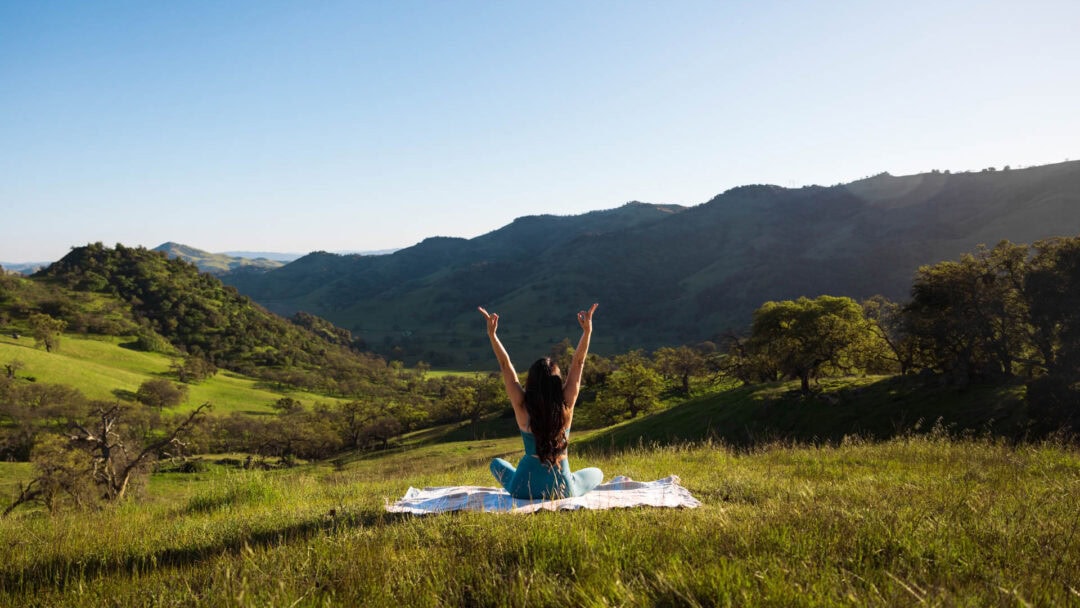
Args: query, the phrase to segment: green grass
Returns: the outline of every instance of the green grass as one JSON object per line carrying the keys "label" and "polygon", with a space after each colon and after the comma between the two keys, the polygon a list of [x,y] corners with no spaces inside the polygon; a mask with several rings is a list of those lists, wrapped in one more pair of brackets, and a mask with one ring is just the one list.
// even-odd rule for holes
{"label": "green grass", "polygon": [[9,463],[0,463],[0,505],[10,497],[17,494],[17,487],[20,481],[24,482],[30,479],[35,475],[32,463],[22,462],[13,462]]}
{"label": "green grass", "polygon": [[[388,515],[384,507],[412,486],[494,485],[487,464],[495,456],[516,460],[522,449],[511,418],[491,417],[474,426],[454,425],[413,433],[390,451],[350,455],[286,470],[252,471],[211,463],[203,473],[156,473],[136,500],[96,510],[47,515],[40,507],[24,507],[0,524],[0,606],[204,606],[684,605],[839,606],[954,605],[969,606],[1080,605],[1080,448],[1067,442],[1019,443],[978,433],[949,433],[947,428],[992,429],[1006,435],[1023,429],[1022,412],[1009,414],[1023,387],[972,387],[962,392],[899,379],[864,378],[822,382],[818,395],[802,397],[790,382],[711,393],[615,427],[573,433],[570,456],[574,467],[599,466],[608,478],[618,475],[651,480],[675,474],[704,505],[694,510],[647,509],[519,515],[467,513],[428,517]],[[0,463],[0,503],[34,472],[26,463]]]}
{"label": "green grass", "polygon": [[76,386],[88,397],[94,399],[115,399],[114,390],[119,389],[134,392],[141,382],[152,376],[165,373],[169,369],[170,359],[160,354],[140,352],[120,347],[121,338],[92,339],[67,335],[62,336],[59,348],[50,353],[40,348],[35,348],[33,338],[24,334],[17,341],[4,334],[0,339],[0,363],[18,359],[26,365],[17,373],[22,377],[34,377],[38,382]]}
{"label": "green grass", "polygon": [[574,466],[600,466],[607,474],[652,479],[675,473],[704,505],[696,510],[643,509],[527,515],[465,514],[430,517],[394,516],[383,507],[411,485],[492,484],[485,464],[491,456],[516,454],[520,447],[515,439],[440,444],[353,460],[338,467],[310,466],[286,471],[246,472],[216,467],[204,474],[156,476],[147,490],[150,500],[92,512],[45,517],[25,511],[0,524],[0,605],[310,606],[573,605],[851,605],[1066,605],[1080,603],[1080,458],[1077,448],[1053,444],[1011,446],[992,440],[953,440],[933,435],[819,447],[772,445],[745,452],[709,444],[630,449],[611,454],[576,454]]}
{"label": "green grass", "polygon": [[[50,353],[34,346],[33,338],[25,335],[16,340],[4,333],[0,338],[0,365],[16,359],[24,364],[17,376],[48,384],[62,384],[78,387],[89,399],[104,400],[130,398],[144,381],[154,378],[167,377],[175,379],[167,373],[174,359],[162,354],[137,351],[121,346],[125,339],[117,337],[90,338],[82,336],[63,335],[59,348]],[[264,388],[258,381],[223,369],[210,379],[188,386],[188,400],[175,411],[188,411],[207,401],[214,405],[213,414],[240,412],[262,414],[274,412],[271,404],[286,395],[299,400],[309,406],[318,401],[332,402],[336,399],[301,391],[280,392]]]}
{"label": "green grass", "polygon": [[261,388],[259,381],[232,372],[222,370],[212,378],[194,385],[189,385],[189,397],[186,406],[175,408],[179,411],[187,411],[202,403],[209,401],[214,407],[213,413],[218,414],[237,412],[257,414],[268,414],[274,412],[271,404],[285,396],[294,398],[309,406],[317,402],[338,402],[342,400],[303,391],[294,391],[282,392]]}
{"label": "green grass", "polygon": [[490,370],[477,368],[476,370],[442,369],[437,370],[433,369],[427,372],[427,376],[433,378],[441,378],[449,376],[461,376],[470,378],[477,374],[485,374],[499,371],[498,370],[497,366]]}

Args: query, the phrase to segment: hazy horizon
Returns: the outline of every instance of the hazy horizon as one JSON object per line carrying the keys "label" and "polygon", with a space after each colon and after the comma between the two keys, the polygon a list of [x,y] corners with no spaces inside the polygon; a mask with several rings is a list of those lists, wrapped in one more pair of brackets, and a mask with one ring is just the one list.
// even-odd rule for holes
{"label": "hazy horizon", "polygon": [[[306,252],[268,251],[248,251],[242,250],[220,251],[211,251],[186,243],[176,243],[178,244],[215,254],[252,258],[271,256],[270,258],[279,261],[290,261],[307,255],[315,251],[326,251],[324,250],[314,250]],[[327,253],[339,255],[378,255],[389,254],[399,249],[382,249],[380,250],[341,250],[327,251]],[[46,263],[51,263],[56,261],[60,258],[46,260],[42,259],[28,260],[0,260],[0,267],[7,264],[20,265]],[[133,247],[142,246],[153,249],[167,243],[161,243],[151,247],[140,244],[119,243],[124,245]],[[89,244],[72,244],[71,249]],[[116,244],[105,244],[110,247]]]}

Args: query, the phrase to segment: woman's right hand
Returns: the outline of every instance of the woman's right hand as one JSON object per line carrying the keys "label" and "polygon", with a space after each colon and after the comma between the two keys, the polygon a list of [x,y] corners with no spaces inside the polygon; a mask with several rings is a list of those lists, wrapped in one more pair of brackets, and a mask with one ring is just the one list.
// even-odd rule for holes
{"label": "woman's right hand", "polygon": [[594,313],[598,306],[598,303],[594,303],[587,311],[581,311],[577,313],[577,318],[580,326],[582,327],[583,331],[591,334],[592,328],[592,318]]}
{"label": "woman's right hand", "polygon": [[496,332],[499,318],[497,313],[489,313],[482,307],[478,307],[478,309],[484,316],[487,322],[487,332],[490,336],[494,336]]}

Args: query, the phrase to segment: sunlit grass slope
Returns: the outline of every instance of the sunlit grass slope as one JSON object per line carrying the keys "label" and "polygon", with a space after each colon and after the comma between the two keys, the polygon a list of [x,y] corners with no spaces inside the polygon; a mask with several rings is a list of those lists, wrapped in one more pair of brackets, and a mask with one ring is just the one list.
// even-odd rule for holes
{"label": "sunlit grass slope", "polygon": [[1023,385],[1001,386],[971,386],[962,390],[909,377],[870,377],[822,380],[815,394],[801,395],[796,382],[756,385],[705,394],[650,416],[630,420],[593,435],[585,445],[589,448],[603,450],[650,442],[695,441],[710,439],[738,446],[759,444],[777,438],[804,442],[839,441],[849,435],[883,439],[914,430],[929,431],[936,423],[954,431],[984,432],[1016,438],[1022,437],[1026,430],[1027,419]]}
{"label": "sunlit grass slope", "polygon": [[[71,335],[63,335],[59,348],[50,353],[41,348],[35,348],[33,338],[25,335],[16,340],[8,333],[0,336],[0,365],[15,360],[24,363],[17,376],[44,383],[69,385],[77,388],[90,399],[114,400],[121,396],[129,397],[137,391],[141,383],[149,379],[165,377],[173,360],[166,355],[137,351],[121,346],[124,338],[112,337],[97,339]],[[271,404],[282,397],[283,393],[261,387],[258,381],[223,369],[213,377],[197,384],[188,385],[188,402],[177,407],[176,411],[187,411],[204,402],[212,402],[214,414],[226,414],[230,412],[267,413],[272,412]],[[329,401],[333,399],[302,392],[291,392],[287,394],[310,405],[317,401]]]}
{"label": "sunlit grass slope", "polygon": [[19,359],[25,366],[18,372],[19,376],[34,378],[38,382],[70,385],[78,388],[88,397],[94,399],[115,399],[114,390],[119,389],[134,392],[142,382],[149,377],[167,372],[171,360],[164,355],[136,351],[120,347],[120,338],[91,339],[67,335],[62,337],[59,347],[49,354],[42,348],[36,348],[32,337],[23,334],[17,341],[7,334],[0,337],[0,363]]}
{"label": "sunlit grass slope", "polygon": [[753,605],[757,606],[1022,605],[1070,605],[1080,600],[1080,453],[1073,447],[1050,444],[1015,447],[989,440],[952,440],[933,435],[820,447],[767,446],[746,453],[711,445],[657,447],[578,457],[574,466],[600,466],[606,473],[650,480],[675,473],[704,505],[696,510],[644,509],[526,515],[466,514],[426,517],[386,515],[384,503],[402,495],[409,485],[491,484],[486,460],[521,449],[514,439],[441,444],[339,464],[266,472],[213,469],[203,474],[157,476],[149,489],[152,501],[94,512],[45,517],[23,512],[0,524],[0,605],[161,606],[447,606]]}

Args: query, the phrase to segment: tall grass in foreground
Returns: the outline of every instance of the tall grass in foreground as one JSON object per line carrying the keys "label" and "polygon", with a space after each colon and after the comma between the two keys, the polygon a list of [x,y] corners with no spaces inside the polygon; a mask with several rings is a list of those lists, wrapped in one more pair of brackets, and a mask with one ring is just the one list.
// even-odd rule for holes
{"label": "tall grass in foreground", "polygon": [[765,605],[1080,605],[1080,452],[1055,443],[1015,447],[989,440],[951,440],[934,436],[828,447],[773,446],[745,453],[710,445],[635,449],[608,456],[577,456],[574,466],[601,466],[606,474],[651,479],[675,473],[705,505],[695,510],[646,509],[525,515],[464,514],[429,517],[395,516],[383,512],[384,502],[400,496],[409,485],[489,484],[486,459],[516,450],[513,440],[441,445],[349,463],[340,471],[327,466],[268,472],[217,471],[197,476],[157,478],[151,486],[153,501],[96,512],[49,517],[28,513],[0,523],[0,603],[11,605],[208,605],[213,606],[436,605]]}

